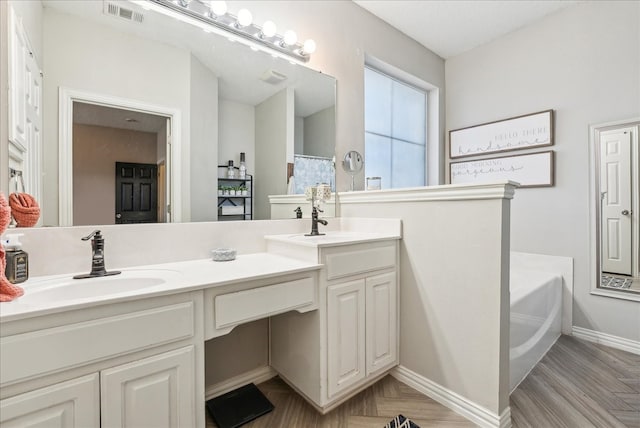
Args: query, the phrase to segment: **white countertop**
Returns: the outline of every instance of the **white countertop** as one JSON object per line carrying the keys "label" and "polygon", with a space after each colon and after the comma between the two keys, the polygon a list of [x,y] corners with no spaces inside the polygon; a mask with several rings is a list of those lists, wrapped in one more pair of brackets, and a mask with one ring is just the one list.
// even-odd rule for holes
{"label": "white countertop", "polygon": [[401,239],[400,234],[393,232],[384,232],[380,233],[372,232],[344,232],[329,232],[323,235],[309,236],[302,234],[268,235],[264,237],[268,241],[275,241],[290,244],[316,248],[356,244],[365,242],[369,243],[378,241],[395,240]]}
{"label": "white countertop", "polygon": [[[71,280],[74,274],[34,277],[19,285],[25,290],[24,295],[11,302],[0,303],[0,323],[38,316],[122,301],[153,297],[227,285],[242,282],[320,269],[321,265],[270,253],[257,253],[245,255],[238,255],[235,261],[215,262],[209,259],[141,266],[133,268],[121,269],[124,275],[120,275],[88,280]],[[65,281],[73,281],[74,288],[83,281],[107,281],[126,276],[142,278],[155,274],[165,277],[167,281],[159,284],[121,292],[111,292],[107,295],[56,300],[36,299],[34,295]],[[86,282],[87,287],[91,287],[94,283]],[[108,270],[118,270],[110,266]]]}

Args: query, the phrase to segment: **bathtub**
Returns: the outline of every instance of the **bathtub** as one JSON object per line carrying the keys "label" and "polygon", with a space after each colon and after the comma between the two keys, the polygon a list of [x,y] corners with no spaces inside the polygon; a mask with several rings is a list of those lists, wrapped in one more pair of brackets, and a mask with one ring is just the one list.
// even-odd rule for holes
{"label": "bathtub", "polygon": [[563,283],[562,274],[535,269],[527,269],[514,264],[512,259],[510,274],[510,391],[512,392],[546,353],[560,336],[562,325],[562,305]]}

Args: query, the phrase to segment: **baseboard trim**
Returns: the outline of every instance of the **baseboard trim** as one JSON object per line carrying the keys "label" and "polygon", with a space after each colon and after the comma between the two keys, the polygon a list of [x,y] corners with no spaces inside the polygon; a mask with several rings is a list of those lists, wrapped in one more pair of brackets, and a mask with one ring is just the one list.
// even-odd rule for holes
{"label": "baseboard trim", "polygon": [[507,428],[511,427],[511,420],[510,407],[507,407],[500,415],[496,414],[458,394],[402,366],[398,366],[391,371],[391,375],[398,380],[410,386],[450,409],[463,416],[481,427],[494,428]]}
{"label": "baseboard trim", "polygon": [[250,383],[258,384],[266,381],[276,376],[278,374],[269,366],[264,366],[234,377],[206,388],[205,395],[206,400],[216,397],[233,390]]}
{"label": "baseboard trim", "polygon": [[577,338],[596,343],[635,354],[640,356],[640,342],[601,332],[575,326],[572,327],[572,335]]}

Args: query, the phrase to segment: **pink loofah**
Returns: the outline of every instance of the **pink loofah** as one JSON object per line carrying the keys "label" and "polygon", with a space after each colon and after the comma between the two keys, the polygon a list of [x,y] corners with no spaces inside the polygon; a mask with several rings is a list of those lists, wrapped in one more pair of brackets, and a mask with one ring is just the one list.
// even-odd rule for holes
{"label": "pink loofah", "polygon": [[38,204],[34,197],[26,193],[11,193],[9,197],[9,202],[12,214],[16,222],[18,227],[32,227],[37,223],[40,216],[40,209]]}
{"label": "pink loofah", "polygon": [[[5,275],[6,263],[6,256],[4,248],[0,242],[0,302],[5,302],[10,301],[25,294],[22,288],[9,282]],[[0,192],[0,235],[3,234],[10,222],[11,216],[11,209],[4,193]]]}

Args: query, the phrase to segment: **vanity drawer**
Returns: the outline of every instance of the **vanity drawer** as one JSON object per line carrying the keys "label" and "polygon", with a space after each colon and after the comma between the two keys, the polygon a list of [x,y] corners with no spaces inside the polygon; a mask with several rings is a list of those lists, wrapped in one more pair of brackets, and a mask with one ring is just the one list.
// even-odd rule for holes
{"label": "vanity drawer", "polygon": [[327,280],[332,280],[353,275],[366,273],[384,269],[396,267],[397,247],[395,241],[393,243],[383,243],[372,246],[371,244],[365,245],[355,245],[343,247],[337,247],[326,249],[324,255],[324,262],[326,269]]}
{"label": "vanity drawer", "polygon": [[206,339],[226,334],[237,325],[294,310],[303,312],[317,308],[317,284],[314,276],[270,283],[248,284],[248,288],[240,291],[232,292],[225,292],[221,290],[211,289],[205,295],[205,333]]}
{"label": "vanity drawer", "polygon": [[6,384],[38,375],[49,373],[109,358],[194,336],[194,302],[187,302],[154,308],[47,329],[0,338],[0,383]]}

